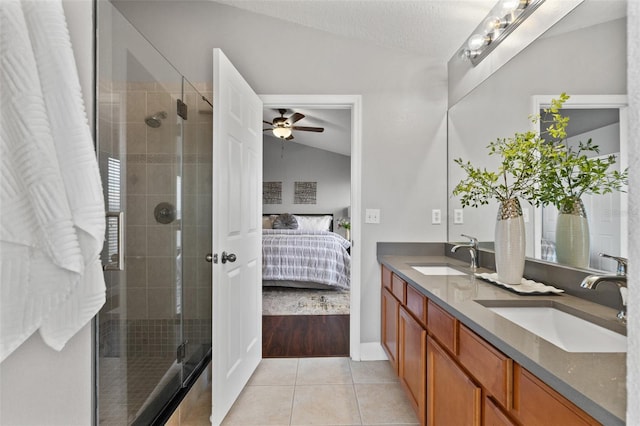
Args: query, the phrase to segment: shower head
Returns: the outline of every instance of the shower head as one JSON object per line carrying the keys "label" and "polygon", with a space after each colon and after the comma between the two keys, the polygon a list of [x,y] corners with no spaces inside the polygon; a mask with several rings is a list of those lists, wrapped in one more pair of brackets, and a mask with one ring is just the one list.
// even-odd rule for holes
{"label": "shower head", "polygon": [[145,122],[148,126],[153,128],[157,128],[161,126],[161,121],[159,120],[167,118],[167,113],[164,111],[160,111],[153,115],[145,118]]}

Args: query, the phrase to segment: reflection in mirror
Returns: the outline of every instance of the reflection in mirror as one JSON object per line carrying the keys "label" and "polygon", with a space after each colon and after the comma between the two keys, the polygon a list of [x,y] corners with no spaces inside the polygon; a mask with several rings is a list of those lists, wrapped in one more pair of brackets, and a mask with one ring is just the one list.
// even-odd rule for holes
{"label": "reflection in mirror", "polygon": [[[561,111],[562,115],[570,119],[567,129],[567,144],[575,149],[580,142],[586,142],[591,139],[599,148],[599,153],[591,152],[587,156],[605,159],[610,155],[614,155],[617,161],[608,170],[624,170],[627,166],[627,148],[626,133],[619,130],[626,127],[626,111],[627,101],[625,96],[581,96],[569,100]],[[627,257],[627,207],[626,186],[620,191],[615,191],[605,194],[582,195],[590,232],[589,268],[615,272],[617,265],[615,261],[599,256],[600,252],[616,256]],[[554,262],[558,260],[556,248],[556,220],[559,212],[556,207],[550,205],[536,210],[534,225],[534,242],[535,258]],[[550,98],[536,97],[534,101],[534,112],[544,116],[544,109],[550,105]]]}
{"label": "reflection in mirror", "polygon": [[[529,116],[540,108],[534,110],[534,97],[543,94],[551,98],[565,92],[574,98],[584,95],[626,95],[626,2],[587,0],[449,109],[448,116],[448,193],[464,176],[462,169],[452,161],[456,158],[468,159],[477,167],[496,168],[499,159],[488,155],[487,145],[498,138],[508,137],[530,128]],[[496,202],[477,208],[465,208],[462,215],[453,213],[462,208],[458,198],[450,197],[448,211],[448,241],[463,241],[459,234],[469,234],[488,244],[492,243],[498,206]],[[543,218],[532,206],[522,202],[527,230],[527,256],[542,258],[542,228],[534,225]],[[596,263],[592,262],[590,268],[610,270],[614,266],[598,258]],[[621,247],[626,247],[625,231],[620,229]]]}

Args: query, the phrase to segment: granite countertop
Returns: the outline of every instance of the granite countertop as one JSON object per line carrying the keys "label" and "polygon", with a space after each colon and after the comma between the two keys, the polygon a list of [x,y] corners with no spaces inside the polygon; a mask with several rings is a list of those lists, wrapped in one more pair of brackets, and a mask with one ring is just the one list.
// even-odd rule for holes
{"label": "granite countertop", "polygon": [[[593,315],[601,325],[621,331],[623,327],[616,320],[617,310],[566,294],[552,295],[518,295],[474,276],[467,263],[445,256],[400,256],[384,255],[379,257],[379,261],[422,292],[425,296],[455,316],[458,320],[596,419],[606,425],[624,425],[626,409],[626,353],[571,353],[563,350],[496,314],[477,302],[485,300],[513,302],[518,301],[553,301]],[[410,267],[417,265],[449,265],[470,275],[424,275]],[[494,272],[480,267],[475,273]]]}

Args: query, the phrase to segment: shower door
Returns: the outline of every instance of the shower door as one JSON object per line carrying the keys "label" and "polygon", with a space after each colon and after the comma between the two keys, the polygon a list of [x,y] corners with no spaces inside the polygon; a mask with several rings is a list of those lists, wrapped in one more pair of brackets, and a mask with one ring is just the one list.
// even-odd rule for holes
{"label": "shower door", "polygon": [[[97,46],[98,154],[107,210],[107,236],[102,256],[107,286],[107,302],[97,316],[97,383],[98,425],[151,424],[166,405],[176,394],[211,345],[210,330],[210,265],[204,257],[210,252],[210,242],[199,234],[210,235],[210,167],[200,163],[209,148],[197,138],[204,125],[198,120],[200,104],[195,90],[167,60],[108,2],[97,2],[98,13]],[[199,224],[207,222],[208,234]],[[212,120],[210,112],[201,116]],[[201,192],[209,190],[209,199]]]}
{"label": "shower door", "polygon": [[212,132],[213,110],[210,103],[212,89],[210,84],[196,86],[183,78],[183,99],[186,106],[186,119],[183,119],[183,157],[182,206],[182,314],[183,330],[181,354],[183,361],[183,383],[187,382],[200,362],[211,349],[212,297],[212,265],[211,261],[212,233]]}

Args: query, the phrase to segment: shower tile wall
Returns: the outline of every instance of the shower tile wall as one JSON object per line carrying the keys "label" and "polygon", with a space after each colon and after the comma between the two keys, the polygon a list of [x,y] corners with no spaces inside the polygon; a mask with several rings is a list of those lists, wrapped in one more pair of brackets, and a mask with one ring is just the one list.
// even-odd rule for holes
{"label": "shower tile wall", "polygon": [[[189,106],[189,116],[182,134],[176,112],[176,102],[182,91],[182,83],[171,85],[141,82],[117,83],[101,81],[99,85],[99,148],[102,174],[106,205],[110,211],[124,211],[125,233],[125,272],[104,271],[107,290],[106,303],[99,315],[100,399],[100,425],[129,424],[135,419],[176,358],[176,346],[182,338],[188,339],[191,347],[211,347],[211,264],[203,260],[211,250],[211,171],[212,111],[197,92],[186,92],[184,99]],[[153,210],[159,202],[169,202],[179,209],[176,220],[170,224],[157,223]],[[144,118],[165,110],[168,115],[157,128],[146,126]],[[211,86],[199,85],[198,89],[211,100]],[[180,195],[185,205],[180,205]]]}
{"label": "shower tile wall", "polygon": [[[126,194],[121,194],[125,215],[125,275],[106,271],[107,303],[100,318],[100,356],[123,356],[123,344],[129,356],[150,356],[165,357],[175,355],[179,334],[179,313],[184,310],[185,335],[190,337],[190,344],[211,343],[211,264],[203,261],[205,255],[211,251],[211,220],[199,221],[199,216],[210,216],[211,200],[211,173],[210,164],[212,132],[212,109],[197,92],[186,92],[184,99],[190,108],[184,131],[182,165],[180,155],[180,130],[175,112],[183,84],[176,83],[173,87],[153,82],[131,82],[120,84],[102,81],[100,85],[99,132],[100,150],[120,160]],[[160,202],[168,202],[179,208],[176,177],[181,175],[184,204],[181,209],[182,217],[169,224],[157,223],[153,210]],[[169,114],[156,129],[146,125],[144,118],[164,110]],[[184,264],[180,272],[177,247],[180,243],[179,221],[183,222],[182,253]],[[200,83],[197,88],[211,100],[211,87]],[[175,282],[184,284],[184,293],[180,295]],[[104,188],[109,186],[108,177],[104,175]],[[120,210],[112,201],[109,210]],[[101,160],[105,162],[109,155],[101,155]]]}

